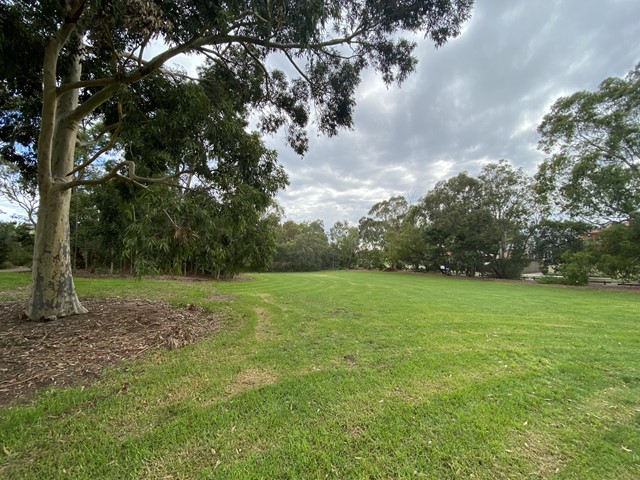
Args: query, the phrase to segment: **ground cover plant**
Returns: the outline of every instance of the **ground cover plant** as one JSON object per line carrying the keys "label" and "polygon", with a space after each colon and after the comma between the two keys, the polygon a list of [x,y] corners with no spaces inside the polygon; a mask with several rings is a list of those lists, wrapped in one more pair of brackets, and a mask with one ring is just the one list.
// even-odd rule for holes
{"label": "ground cover plant", "polygon": [[[637,292],[393,273],[343,271],[296,274],[265,274],[234,282],[188,282],[171,280],[77,279],[80,297],[162,300],[177,306],[197,305],[216,315],[220,325],[209,338],[179,349],[154,351],[105,372],[99,382],[41,391],[33,398],[0,407],[0,477],[13,478],[492,478],[634,479],[640,477],[640,299]],[[27,276],[0,274],[1,301],[24,296]]]}

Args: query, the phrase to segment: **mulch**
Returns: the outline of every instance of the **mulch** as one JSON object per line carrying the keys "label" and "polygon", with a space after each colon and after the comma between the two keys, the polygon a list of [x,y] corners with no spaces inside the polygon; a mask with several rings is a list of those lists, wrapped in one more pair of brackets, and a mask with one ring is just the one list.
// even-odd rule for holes
{"label": "mulch", "polygon": [[125,360],[134,359],[153,349],[182,347],[205,337],[218,329],[221,323],[215,315],[197,306],[190,305],[181,309],[164,302],[113,297],[105,299],[83,299],[82,303],[89,310],[89,314],[66,317],[47,322],[33,322],[23,319],[24,302],[0,302],[0,406],[27,400],[39,389],[53,386],[84,385],[95,381],[104,368],[116,365]]}

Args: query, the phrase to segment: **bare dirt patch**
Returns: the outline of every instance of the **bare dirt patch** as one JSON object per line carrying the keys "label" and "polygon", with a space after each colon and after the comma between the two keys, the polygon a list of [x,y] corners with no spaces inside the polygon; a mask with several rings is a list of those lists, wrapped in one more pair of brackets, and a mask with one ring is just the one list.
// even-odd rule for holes
{"label": "bare dirt patch", "polygon": [[181,308],[172,306],[165,302],[129,299],[116,297],[104,299],[83,299],[83,305],[89,310],[89,314],[63,318],[44,323],[22,320],[23,302],[0,302],[0,405],[27,399],[38,389],[54,385],[77,385],[89,383],[97,378],[103,368],[115,365],[122,361],[136,358],[150,350],[161,348],[178,348],[194,342],[214,332],[220,325],[219,318],[197,306]]}
{"label": "bare dirt patch", "polygon": [[271,337],[272,331],[268,312],[264,308],[258,307],[255,310],[257,317],[256,325],[255,330],[255,335],[257,340],[262,341],[267,339]]}
{"label": "bare dirt patch", "polygon": [[258,388],[266,385],[270,385],[276,382],[277,378],[273,373],[267,370],[259,369],[248,369],[238,373],[230,385],[227,387],[226,392],[229,395],[236,395],[250,389]]}

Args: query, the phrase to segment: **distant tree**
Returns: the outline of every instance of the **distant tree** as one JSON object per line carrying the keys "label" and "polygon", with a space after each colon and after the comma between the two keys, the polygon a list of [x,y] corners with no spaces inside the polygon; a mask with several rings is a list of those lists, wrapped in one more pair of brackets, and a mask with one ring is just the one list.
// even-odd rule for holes
{"label": "distant tree", "polygon": [[37,219],[38,199],[35,186],[27,182],[16,166],[1,160],[0,161],[0,196],[4,197],[11,203],[19,207],[24,213],[24,219],[35,229]]}
{"label": "distant tree", "polygon": [[529,261],[527,254],[529,227],[533,206],[533,193],[530,187],[530,181],[521,170],[515,170],[505,161],[485,165],[476,179],[465,172],[439,183],[420,202],[421,215],[424,219],[423,235],[426,241],[425,254],[431,265],[443,265],[453,271],[462,272],[469,276],[490,273],[500,278],[518,278],[523,268]]}
{"label": "distant tree", "polygon": [[0,268],[19,266],[29,266],[31,259],[31,255],[33,247],[33,239],[31,224],[11,222],[0,222]]}
{"label": "distant tree", "polygon": [[373,204],[366,217],[361,218],[359,222],[359,233],[364,252],[363,259],[379,260],[382,266],[398,267],[397,246],[392,243],[400,238],[396,235],[402,224],[403,219],[409,210],[409,204],[403,196],[393,196],[386,200]]}
{"label": "distant tree", "polygon": [[473,276],[478,272],[484,272],[484,264],[493,252],[495,245],[483,225],[488,225],[493,221],[490,213],[483,203],[483,189],[480,181],[464,172],[445,181],[439,182],[421,201],[421,208],[425,213],[427,223],[424,229],[424,235],[429,247],[432,264],[444,265],[451,270]]}
{"label": "distant tree", "polygon": [[8,222],[0,222],[0,268],[3,268],[8,265],[14,243],[14,238],[13,225]]}
{"label": "distant tree", "polygon": [[557,100],[538,128],[541,137],[539,148],[550,156],[540,165],[536,178],[538,193],[547,201],[572,216],[600,224],[628,219],[640,209],[640,64],[622,78],[609,78],[603,81],[596,92],[581,91]]}
{"label": "distant tree", "polygon": [[355,267],[357,263],[357,257],[360,247],[359,231],[357,227],[349,225],[348,221],[338,221],[330,228],[330,236],[333,260],[333,268],[339,268],[350,269]]}
{"label": "distant tree", "polygon": [[271,267],[271,271],[316,271],[332,267],[330,244],[321,220],[297,223],[288,219],[276,229],[276,250]]}
{"label": "distant tree", "polygon": [[531,186],[532,180],[524,174],[521,169],[515,169],[507,162],[503,160],[497,163],[490,163],[483,167],[478,178],[482,186],[482,203],[489,213],[490,222],[478,225],[478,230],[485,230],[485,235],[492,243],[491,254],[488,258],[491,270],[499,278],[519,278],[523,269],[530,261],[527,250],[534,209],[534,196]]}
{"label": "distant tree", "polygon": [[583,237],[590,228],[590,225],[584,222],[565,220],[544,219],[532,227],[532,236],[530,250],[530,254],[533,259],[539,262],[542,268],[545,273],[550,267],[556,269],[564,262],[563,257],[566,253],[574,253],[582,250],[584,247]]}
{"label": "distant tree", "polygon": [[634,214],[628,222],[611,225],[601,231],[595,241],[587,242],[587,250],[595,260],[596,269],[608,276],[628,280],[636,280],[640,278],[640,214]]}

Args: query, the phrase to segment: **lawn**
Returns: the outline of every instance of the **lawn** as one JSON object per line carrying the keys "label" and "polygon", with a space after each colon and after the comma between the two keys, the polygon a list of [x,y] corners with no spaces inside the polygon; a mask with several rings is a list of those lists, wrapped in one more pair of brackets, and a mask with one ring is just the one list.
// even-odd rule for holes
{"label": "lawn", "polygon": [[[156,352],[107,372],[93,385],[43,391],[32,402],[0,408],[0,476],[7,478],[87,478],[344,479],[475,478],[640,479],[640,293],[380,272],[325,272],[298,274],[262,274],[241,282],[189,282],[162,280],[77,279],[80,296],[114,295],[168,300],[178,305],[197,304],[220,313],[224,326],[210,338],[184,348]],[[0,299],[23,295],[28,278],[17,274],[0,274]]]}

